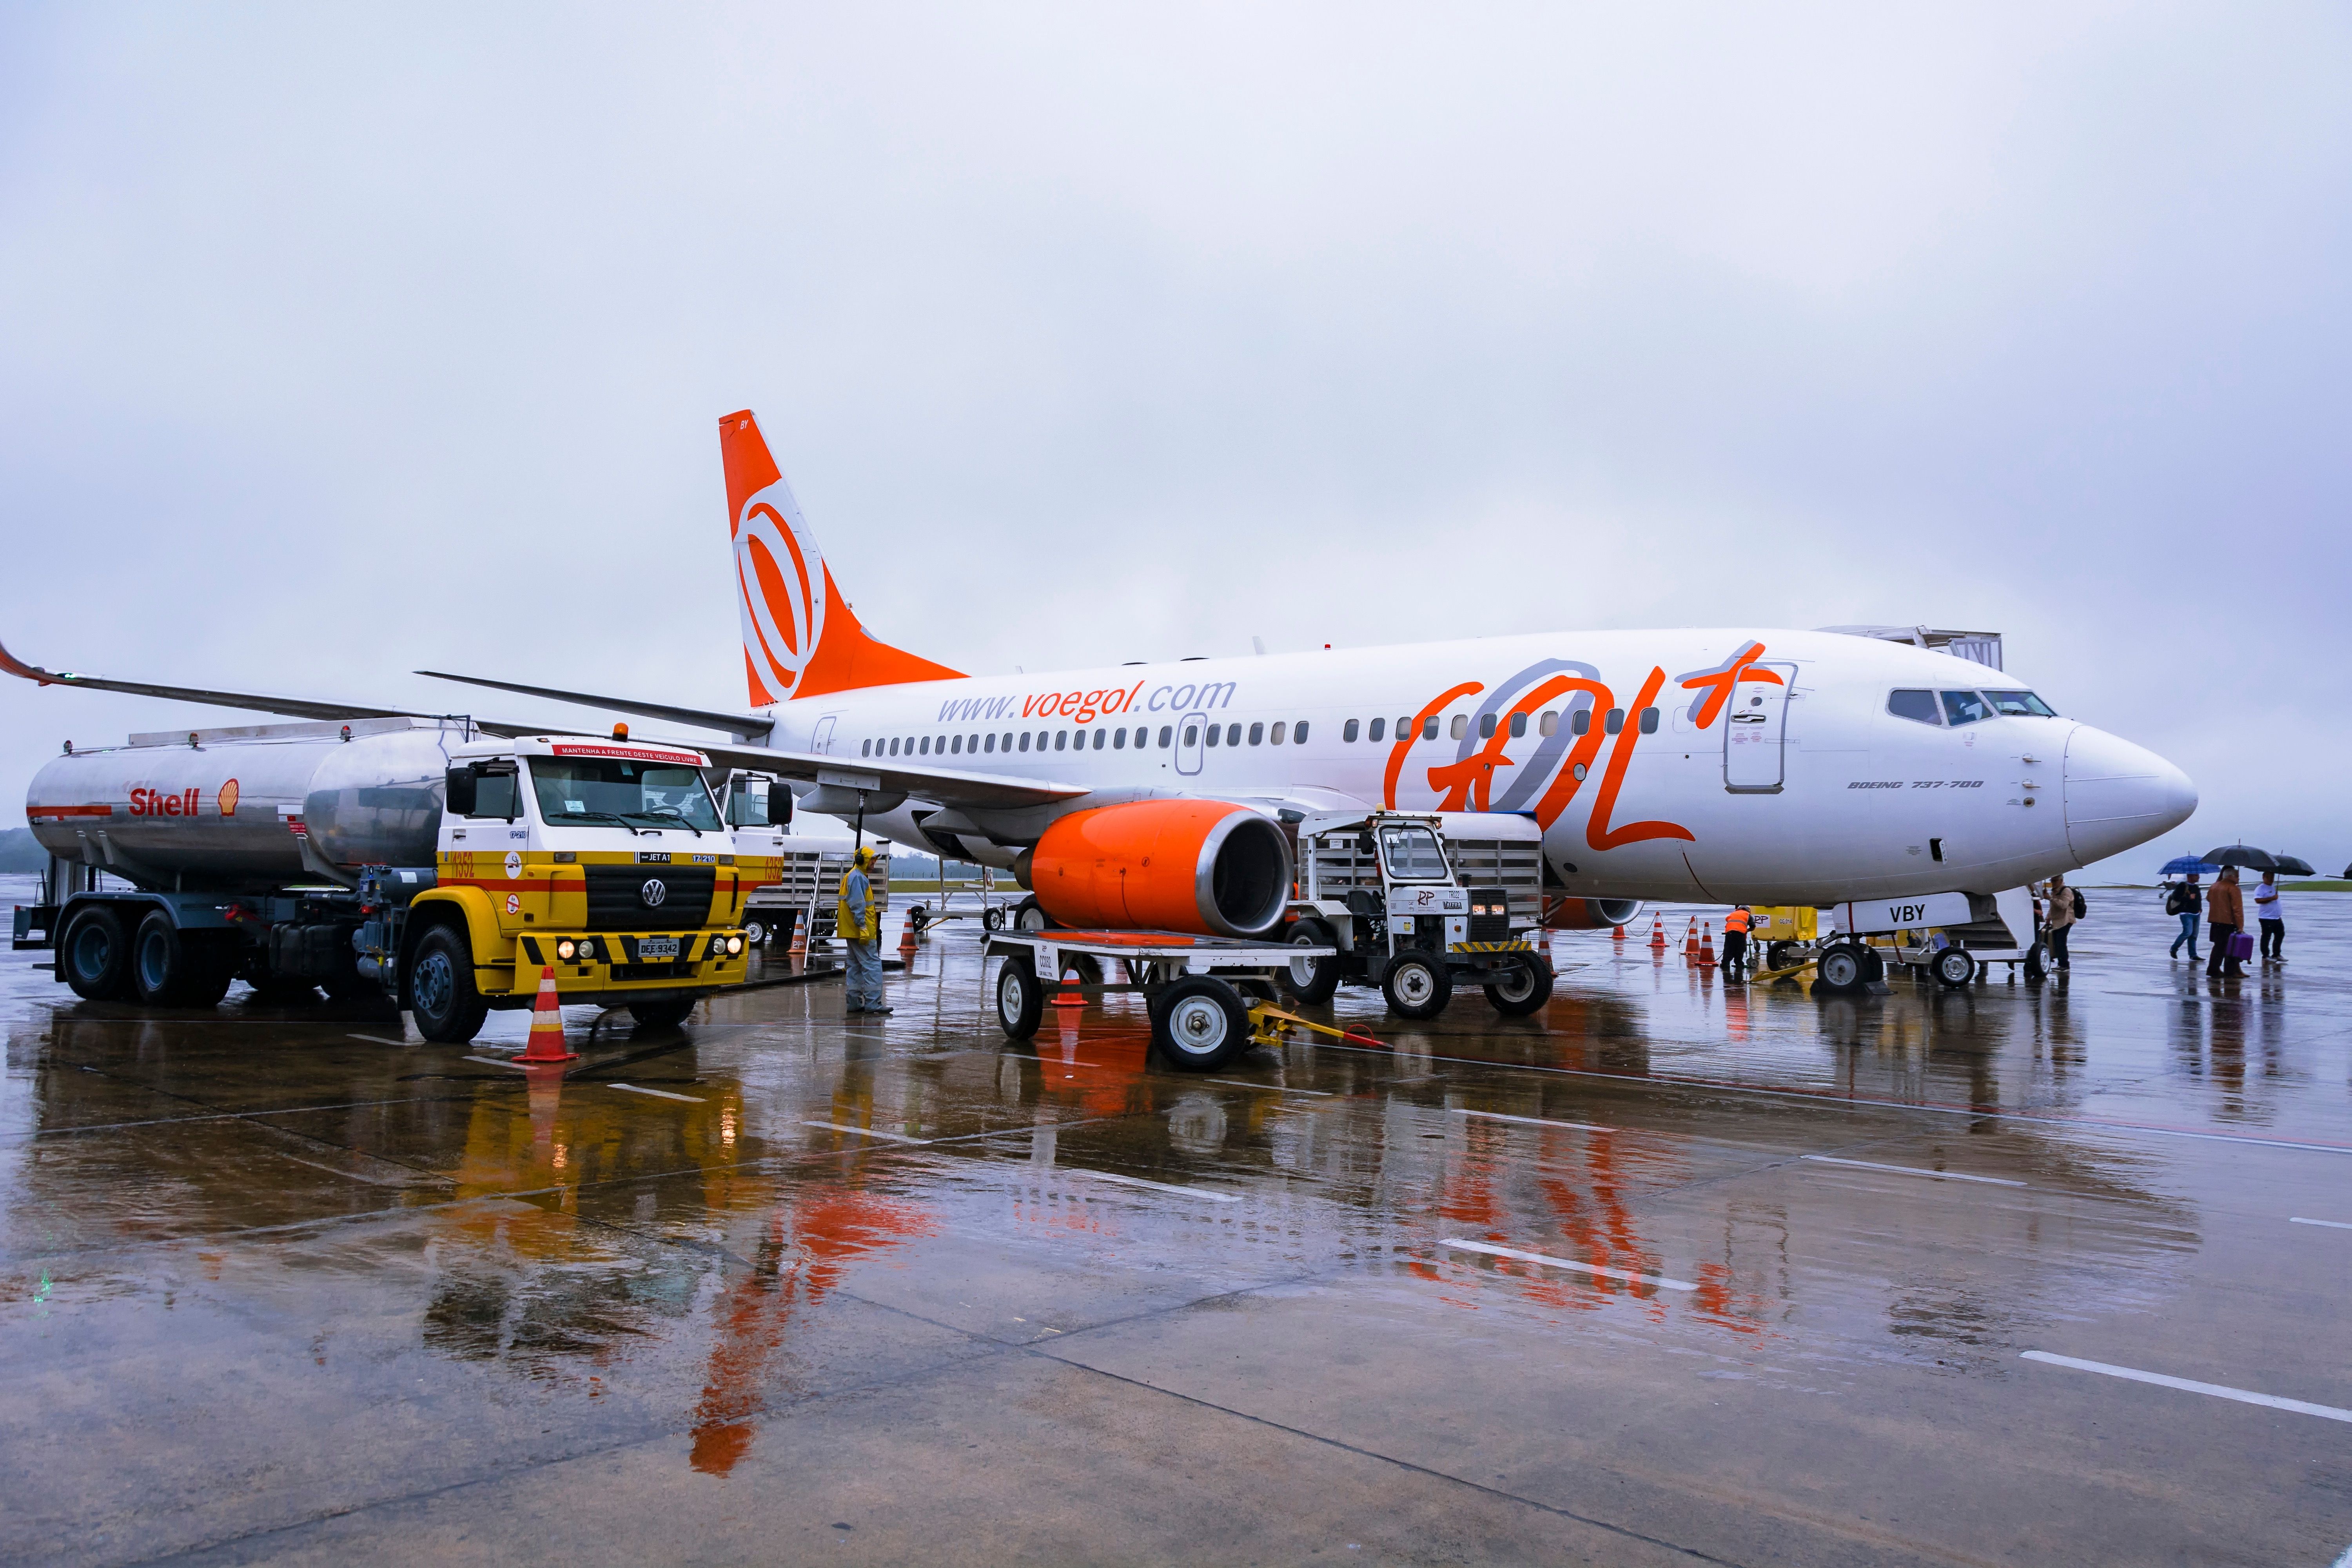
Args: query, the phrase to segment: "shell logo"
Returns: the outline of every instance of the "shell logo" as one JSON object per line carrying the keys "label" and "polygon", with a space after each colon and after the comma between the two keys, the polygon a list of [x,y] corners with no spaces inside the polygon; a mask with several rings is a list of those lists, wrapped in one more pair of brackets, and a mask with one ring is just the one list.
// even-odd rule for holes
{"label": "shell logo", "polygon": [[217,793],[217,804],[219,815],[225,817],[235,816],[240,795],[239,783],[235,777],[224,782]]}
{"label": "shell logo", "polygon": [[798,510],[780,482],[750,497],[737,521],[733,542],[746,655],[761,684],[779,697],[791,695],[822,638],[826,608],[824,569],[814,542],[794,519]]}

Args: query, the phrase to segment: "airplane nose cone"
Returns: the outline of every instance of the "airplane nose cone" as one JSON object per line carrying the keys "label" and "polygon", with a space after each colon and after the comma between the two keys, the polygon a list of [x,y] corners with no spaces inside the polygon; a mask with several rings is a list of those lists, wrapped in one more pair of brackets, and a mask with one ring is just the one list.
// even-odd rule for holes
{"label": "airplane nose cone", "polygon": [[2187,820],[2199,804],[2196,787],[2182,771],[2152,752],[2084,724],[2071,732],[2063,762],[2063,801],[2070,848],[2080,866],[2117,854],[2163,835]]}

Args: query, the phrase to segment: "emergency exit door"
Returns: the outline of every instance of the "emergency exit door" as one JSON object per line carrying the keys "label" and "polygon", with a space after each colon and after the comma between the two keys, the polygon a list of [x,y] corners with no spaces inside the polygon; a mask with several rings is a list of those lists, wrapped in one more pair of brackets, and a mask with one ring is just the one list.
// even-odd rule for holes
{"label": "emergency exit door", "polygon": [[1176,771],[1181,775],[1197,775],[1202,770],[1204,751],[1203,728],[1206,722],[1204,714],[1196,713],[1184,717],[1176,738],[1175,757]]}
{"label": "emergency exit door", "polygon": [[1796,673],[1794,665],[1753,665],[1734,689],[1726,715],[1724,767],[1727,790],[1735,793],[1779,793],[1784,783],[1787,710]]}

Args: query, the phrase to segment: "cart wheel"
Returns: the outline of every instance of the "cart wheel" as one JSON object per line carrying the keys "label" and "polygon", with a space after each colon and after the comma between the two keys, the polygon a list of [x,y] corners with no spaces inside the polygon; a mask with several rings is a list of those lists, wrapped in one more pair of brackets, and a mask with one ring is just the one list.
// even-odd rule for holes
{"label": "cart wheel", "polygon": [[[1328,1001],[1338,988],[1340,978],[1341,959],[1337,954],[1325,958],[1292,959],[1282,975],[1284,988],[1298,1002],[1316,1005]],[[1287,943],[1294,946],[1338,946],[1336,932],[1323,921],[1307,917],[1293,924]]]}
{"label": "cart wheel", "polygon": [[1776,971],[1788,966],[1792,952],[1792,944],[1786,942],[1774,942],[1767,944],[1765,948],[1764,968]]}
{"label": "cart wheel", "polygon": [[909,906],[906,918],[908,928],[917,934],[921,933],[930,921],[927,906],[918,903]]}
{"label": "cart wheel", "polygon": [[767,932],[763,924],[755,919],[745,922],[743,935],[747,946],[756,948],[763,946],[767,940]]}
{"label": "cart wheel", "polygon": [[1976,977],[1976,963],[1971,954],[1964,948],[1947,947],[1937,953],[1929,967],[1935,978],[1946,988],[1955,989],[1968,985]]}
{"label": "cart wheel", "polygon": [[982,917],[983,929],[991,932],[1002,931],[1006,923],[1005,910],[1000,906],[991,905],[985,909]]}
{"label": "cart wheel", "polygon": [[1251,1039],[1248,1014],[1238,993],[1228,983],[1212,976],[1193,975],[1176,982],[1160,994],[1154,1017],[1153,1040],[1172,1065],[1185,1070],[1212,1071],[1248,1048]]}
{"label": "cart wheel", "polygon": [[1831,994],[1844,994],[1861,991],[1867,983],[1865,961],[1861,950],[1850,943],[1838,943],[1823,950],[1817,962],[1816,970],[1821,986]]}
{"label": "cart wheel", "polygon": [[1431,955],[1410,949],[1391,960],[1382,973],[1381,987],[1390,1010],[1403,1017],[1419,1020],[1433,1018],[1443,1013],[1452,997],[1452,980],[1444,964]]}
{"label": "cart wheel", "polygon": [[1540,954],[1532,954],[1526,963],[1496,973],[1496,978],[1484,986],[1486,997],[1497,1013],[1505,1016],[1521,1016],[1538,1012],[1551,998],[1555,978],[1550,963]]}
{"label": "cart wheel", "polygon": [[1045,998],[1044,986],[1033,972],[1034,959],[1025,952],[1007,956],[1001,966],[996,985],[996,1005],[1000,1024],[1008,1038],[1023,1040],[1032,1037],[1039,1027]]}
{"label": "cart wheel", "polygon": [[2023,962],[2024,969],[2024,977],[2028,984],[2042,984],[2047,977],[2047,973],[2043,961],[2043,950],[2041,942],[2037,940],[2029,950]]}
{"label": "cart wheel", "polygon": [[1026,931],[1040,931],[1049,929],[1053,922],[1033,895],[1023,900],[1013,909],[1011,919],[1015,929]]}

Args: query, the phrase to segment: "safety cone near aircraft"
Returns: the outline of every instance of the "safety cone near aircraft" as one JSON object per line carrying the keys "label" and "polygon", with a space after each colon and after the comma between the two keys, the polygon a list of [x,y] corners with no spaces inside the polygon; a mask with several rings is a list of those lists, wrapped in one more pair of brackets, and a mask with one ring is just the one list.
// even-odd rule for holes
{"label": "safety cone near aircraft", "polygon": [[518,1060],[523,1064],[541,1065],[562,1063],[580,1059],[566,1048],[555,974],[552,966],[545,966],[534,1003],[526,1050]]}
{"label": "safety cone near aircraft", "polygon": [[1687,963],[1696,963],[1699,949],[1699,938],[1696,920],[1694,916],[1687,927],[1683,952]]}
{"label": "safety cone near aircraft", "polygon": [[902,926],[902,938],[898,949],[901,960],[910,964],[918,952],[919,931],[915,920],[911,912]]}
{"label": "safety cone near aircraft", "polygon": [[1077,989],[1083,983],[1082,977],[1075,966],[1065,970],[1062,976],[1062,989],[1058,990],[1053,999],[1053,1005],[1058,1007],[1081,1008],[1086,1005],[1086,999]]}
{"label": "safety cone near aircraft", "polygon": [[1618,944],[1623,944],[1626,941],[1626,927],[1622,924],[1612,927],[1612,942]]}
{"label": "safety cone near aircraft", "polygon": [[1664,933],[1662,916],[1654,915],[1654,925],[1649,945],[1653,950],[1663,952],[1669,947]]}
{"label": "safety cone near aircraft", "polygon": [[1697,961],[1700,968],[1712,968],[1716,966],[1717,961],[1712,937],[1711,921],[1702,928],[1701,942]]}

